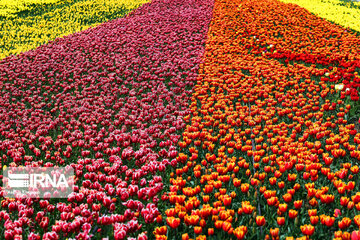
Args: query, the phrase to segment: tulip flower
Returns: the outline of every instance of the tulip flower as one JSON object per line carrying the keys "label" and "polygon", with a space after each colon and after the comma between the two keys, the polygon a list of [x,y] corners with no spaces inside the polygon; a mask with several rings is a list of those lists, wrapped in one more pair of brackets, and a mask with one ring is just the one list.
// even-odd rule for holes
{"label": "tulip flower", "polygon": [[341,213],[340,209],[335,209],[334,212],[334,217],[336,218],[340,216],[341,214]]}
{"label": "tulip flower", "polygon": [[359,240],[360,238],[360,231],[353,231],[351,235],[351,240]]}
{"label": "tulip flower", "polygon": [[264,216],[257,216],[256,219],[256,224],[259,226],[264,226],[266,224],[266,220],[265,220]]}
{"label": "tulip flower", "polygon": [[183,234],[182,235],[182,240],[189,240],[190,238],[188,234],[189,233],[185,233]]}
{"label": "tulip flower", "polygon": [[351,223],[351,219],[346,217],[345,217],[340,221],[338,223],[339,228],[343,230],[344,229],[348,228],[349,227]]}
{"label": "tulip flower", "polygon": [[309,236],[313,235],[314,231],[315,231],[315,227],[311,225],[304,225],[300,227],[301,230],[303,234]]}
{"label": "tulip flower", "polygon": [[202,227],[198,226],[195,226],[194,229],[195,234],[199,235],[199,233],[200,235],[202,231]]}
{"label": "tulip flower", "polygon": [[296,200],[298,201],[294,201],[294,205],[296,209],[300,209],[302,206],[303,201],[301,200]]}
{"label": "tulip flower", "polygon": [[317,216],[310,216],[310,221],[312,225],[316,225],[318,223],[319,219],[319,217]]}
{"label": "tulip flower", "polygon": [[298,215],[298,211],[294,210],[295,209],[290,209],[289,212],[289,218],[293,219],[297,217]]}
{"label": "tulip flower", "polygon": [[279,204],[279,206],[278,207],[281,212],[286,212],[287,210],[287,204],[285,203],[283,204]]}
{"label": "tulip flower", "polygon": [[180,219],[178,218],[172,217],[168,217],[166,220],[167,223],[171,228],[176,229],[180,224]]}
{"label": "tulip flower", "polygon": [[277,217],[277,223],[280,227],[281,226],[285,224],[285,218],[283,217]]}
{"label": "tulip flower", "polygon": [[354,221],[357,226],[360,226],[360,215],[356,215],[354,218]]}
{"label": "tulip flower", "polygon": [[234,231],[233,233],[238,240],[244,239],[244,238],[247,233],[247,227],[245,226],[239,226],[241,227],[237,227]]}

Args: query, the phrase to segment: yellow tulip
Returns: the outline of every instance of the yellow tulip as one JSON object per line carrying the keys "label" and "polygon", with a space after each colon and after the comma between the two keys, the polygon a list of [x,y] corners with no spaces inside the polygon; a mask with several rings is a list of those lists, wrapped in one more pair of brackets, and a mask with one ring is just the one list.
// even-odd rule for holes
{"label": "yellow tulip", "polygon": [[360,23],[358,20],[360,16],[360,10],[358,7],[360,6],[360,2],[355,2],[344,5],[344,2],[340,0],[325,0],[327,1],[321,0],[279,0],[286,3],[291,3],[296,4],[308,10],[314,14],[318,16],[328,20],[336,23],[345,27],[348,27],[357,31],[360,31]]}
{"label": "yellow tulip", "polygon": [[[61,37],[96,26],[102,23],[112,19],[118,18],[123,16],[132,10],[149,1],[150,0],[85,0],[80,2],[73,0],[1,0],[0,5],[0,21],[0,41],[2,45],[0,48],[0,59],[4,58],[10,55],[19,53],[30,50],[55,39]],[[35,14],[23,17],[18,17],[18,12],[26,10],[31,12],[34,8],[45,9],[43,13],[38,15]],[[54,10],[46,11],[46,5],[50,4],[59,7]]]}

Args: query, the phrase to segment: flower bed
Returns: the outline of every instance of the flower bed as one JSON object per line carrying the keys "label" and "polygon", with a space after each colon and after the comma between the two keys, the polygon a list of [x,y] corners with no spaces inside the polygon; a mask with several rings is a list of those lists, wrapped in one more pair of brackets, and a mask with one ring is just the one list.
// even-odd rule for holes
{"label": "flower bed", "polygon": [[0,63],[0,160],[3,166],[71,166],[75,169],[76,181],[75,193],[66,200],[27,200],[2,198],[0,216],[0,232],[7,239],[19,238],[22,234],[30,239],[61,239],[72,237],[83,239],[106,237],[118,239],[147,239],[147,235],[152,231],[155,221],[161,221],[160,211],[166,206],[159,204],[164,185],[163,180],[167,175],[165,171],[168,165],[177,166],[177,145],[181,130],[186,126],[182,118],[189,113],[188,106],[193,87],[197,76],[213,5],[212,1],[192,0],[156,1],[144,5],[128,16],[64,38],[56,40],[35,50],[7,58]]}
{"label": "flower bed", "polygon": [[340,97],[344,90],[335,90],[334,84],[346,81],[356,84],[359,57],[355,54],[359,39],[354,34],[314,16],[299,7],[270,0],[258,1],[241,1],[219,0],[215,4],[204,60],[190,106],[191,112],[185,119],[188,125],[179,144],[182,149],[177,158],[180,163],[171,175],[169,191],[164,197],[172,205],[165,211],[167,224],[154,230],[157,239],[195,239],[309,239],[350,239],[351,235],[358,237],[360,201],[358,189],[359,180],[360,134],[349,121],[353,106],[358,106],[357,98]]}
{"label": "flower bed", "polygon": [[356,1],[350,0],[314,0],[310,1],[304,0],[279,0],[283,2],[295,4],[304,8],[316,15],[345,27],[348,27],[357,31],[360,31],[360,24],[358,20],[360,15],[360,3]]}
{"label": "flower bed", "polygon": [[[0,59],[32,49],[60,37],[93,27],[110,20],[122,17],[132,10],[149,1],[146,0],[68,0],[64,1],[44,0],[29,0],[25,1],[15,1],[11,3],[15,12],[10,14],[8,10],[2,15],[0,14]],[[5,1],[4,6],[9,6],[9,2]]]}
{"label": "flower bed", "polygon": [[55,4],[59,2],[59,0],[2,0],[0,3],[0,17],[7,18],[15,18],[19,12],[31,11],[35,8],[41,6],[45,6]]}
{"label": "flower bed", "polygon": [[354,32],[313,15],[301,7],[272,0],[253,1],[249,0],[153,0],[125,17],[51,42],[36,49],[16,56],[11,56],[0,62],[0,162],[3,169],[12,166],[73,166],[76,176],[75,193],[65,200],[53,199],[1,199],[0,232],[7,239],[20,239],[22,235],[30,239],[85,239],[107,237],[114,239],[301,239],[357,239],[360,235],[360,200],[359,185],[360,135],[357,123],[359,114],[359,79],[360,58],[358,54],[360,39]]}

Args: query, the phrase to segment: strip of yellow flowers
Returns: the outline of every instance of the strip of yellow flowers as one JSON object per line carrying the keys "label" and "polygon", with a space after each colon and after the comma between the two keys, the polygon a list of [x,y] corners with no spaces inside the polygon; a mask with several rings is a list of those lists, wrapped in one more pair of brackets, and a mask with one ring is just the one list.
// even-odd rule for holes
{"label": "strip of yellow flowers", "polygon": [[44,4],[44,5],[49,4],[53,4],[59,2],[59,0],[0,0],[0,16],[3,17],[16,17],[16,13],[24,11],[31,10],[33,7]]}
{"label": "strip of yellow flowers", "polygon": [[279,0],[286,3],[293,3],[305,8],[314,14],[318,16],[338,24],[352,29],[360,32],[360,2],[353,1],[349,0],[345,1],[339,0]]}
{"label": "strip of yellow flowers", "polygon": [[[123,16],[132,10],[149,1],[150,0],[0,0],[0,60],[10,55],[17,54],[37,47],[57,38],[90,28],[112,19],[118,18]],[[52,4],[52,11],[43,11],[45,4]]]}

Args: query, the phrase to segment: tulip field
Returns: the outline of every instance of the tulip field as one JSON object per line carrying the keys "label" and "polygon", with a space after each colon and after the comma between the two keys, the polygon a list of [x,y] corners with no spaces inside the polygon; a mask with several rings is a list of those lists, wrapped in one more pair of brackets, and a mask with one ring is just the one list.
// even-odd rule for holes
{"label": "tulip field", "polygon": [[133,9],[149,1],[146,0],[74,0],[0,0],[0,59],[7,57],[12,54],[17,54],[34,48],[60,37],[67,35],[96,26],[103,22],[121,17]]}
{"label": "tulip field", "polygon": [[347,0],[142,0],[0,0],[0,147],[0,167],[3,171],[12,167],[72,167],[75,172],[75,187],[67,199],[47,198],[8,198],[4,186],[0,186],[0,239],[78,239],[194,240],[243,239],[334,239],[359,240],[360,236],[360,27],[360,3]]}

